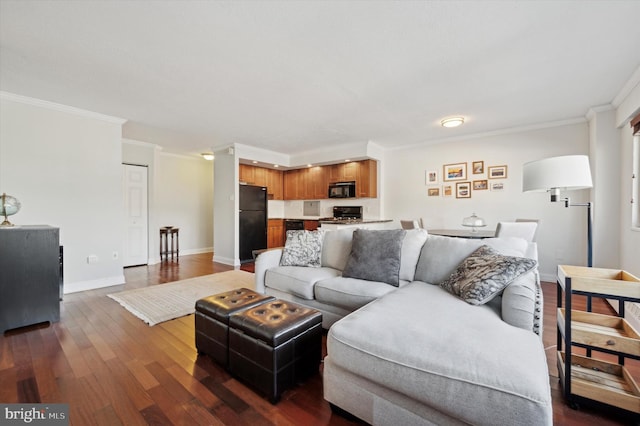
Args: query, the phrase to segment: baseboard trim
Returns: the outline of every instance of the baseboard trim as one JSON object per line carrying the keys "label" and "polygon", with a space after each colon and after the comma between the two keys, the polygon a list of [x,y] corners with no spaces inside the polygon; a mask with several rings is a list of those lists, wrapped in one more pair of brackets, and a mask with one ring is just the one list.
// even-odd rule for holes
{"label": "baseboard trim", "polygon": [[94,280],[82,281],[71,283],[64,283],[64,294],[67,294],[95,289],[112,286],[125,284],[125,278],[123,274],[118,276],[108,277]]}

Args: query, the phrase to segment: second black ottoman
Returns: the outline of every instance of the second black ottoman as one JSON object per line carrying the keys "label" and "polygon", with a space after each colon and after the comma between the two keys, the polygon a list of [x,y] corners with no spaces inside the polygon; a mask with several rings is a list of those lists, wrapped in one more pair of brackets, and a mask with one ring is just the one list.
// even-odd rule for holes
{"label": "second black ottoman", "polygon": [[275,300],[231,315],[229,321],[229,372],[248,383],[267,396],[272,403],[276,403],[284,390],[318,372],[321,357],[322,343],[322,314],[318,311],[288,301]]}
{"label": "second black ottoman", "polygon": [[234,290],[206,297],[196,301],[195,310],[195,342],[197,351],[208,355],[226,368],[228,363],[228,330],[229,316],[233,313],[259,305],[267,301],[274,300],[274,297],[260,294],[245,287]]}

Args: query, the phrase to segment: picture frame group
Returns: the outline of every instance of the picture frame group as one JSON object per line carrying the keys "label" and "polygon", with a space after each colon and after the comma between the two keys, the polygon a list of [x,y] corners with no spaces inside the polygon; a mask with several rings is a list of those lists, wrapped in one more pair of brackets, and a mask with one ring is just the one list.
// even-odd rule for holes
{"label": "picture frame group", "polygon": [[[425,185],[427,185],[427,195],[430,197],[446,197],[465,198],[471,198],[473,192],[478,191],[503,191],[505,186],[503,179],[507,179],[508,173],[508,165],[495,165],[485,167],[485,161],[479,159],[479,161],[452,163],[442,165],[442,186],[435,186],[440,184],[439,173],[438,169],[429,169],[425,170]],[[486,176],[480,176],[485,174],[486,171]]]}

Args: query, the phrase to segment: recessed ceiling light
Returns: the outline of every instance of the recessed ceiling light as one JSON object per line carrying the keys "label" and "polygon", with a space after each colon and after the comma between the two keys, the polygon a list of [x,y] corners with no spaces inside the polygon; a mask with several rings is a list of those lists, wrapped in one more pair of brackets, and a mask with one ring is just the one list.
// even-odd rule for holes
{"label": "recessed ceiling light", "polygon": [[253,160],[252,163],[254,164],[258,164],[258,161],[257,160]]}
{"label": "recessed ceiling light", "polygon": [[214,160],[214,154],[212,153],[203,153],[201,154],[204,159],[210,161]]}
{"label": "recessed ceiling light", "polygon": [[441,125],[448,128],[457,127],[463,124],[464,122],[464,118],[462,117],[451,117],[444,119],[441,121]]}
{"label": "recessed ceiling light", "polygon": [[278,164],[274,164],[274,168],[278,168],[280,166]]}
{"label": "recessed ceiling light", "polygon": [[308,168],[312,167],[312,164],[308,164],[307,166]]}

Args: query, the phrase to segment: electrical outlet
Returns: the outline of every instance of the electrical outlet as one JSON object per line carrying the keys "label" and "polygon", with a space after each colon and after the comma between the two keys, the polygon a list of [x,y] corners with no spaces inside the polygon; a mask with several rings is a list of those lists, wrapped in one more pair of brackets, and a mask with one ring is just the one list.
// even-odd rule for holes
{"label": "electrical outlet", "polygon": [[98,263],[99,259],[97,255],[89,255],[87,258],[87,263],[90,264]]}
{"label": "electrical outlet", "polygon": [[119,258],[119,253],[117,251],[113,251],[112,256],[113,259],[116,260]]}

